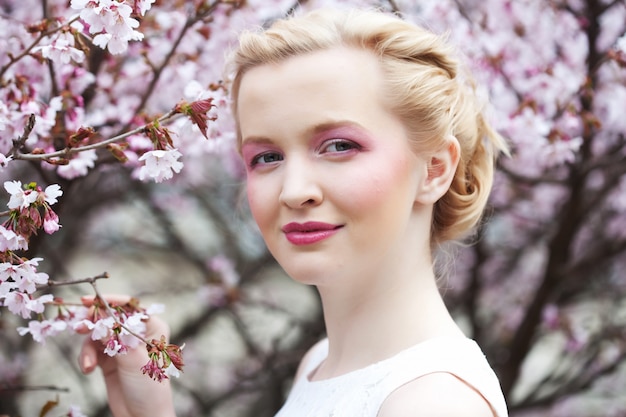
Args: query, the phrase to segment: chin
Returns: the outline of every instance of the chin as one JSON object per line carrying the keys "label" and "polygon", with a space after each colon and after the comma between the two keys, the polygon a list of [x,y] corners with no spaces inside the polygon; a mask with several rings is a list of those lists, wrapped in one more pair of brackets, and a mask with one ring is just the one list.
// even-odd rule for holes
{"label": "chin", "polygon": [[283,266],[283,269],[288,276],[294,281],[306,285],[320,285],[329,280],[329,276],[327,268],[323,270],[317,265],[314,267],[305,267],[301,264],[297,265],[289,265]]}
{"label": "chin", "polygon": [[300,267],[298,271],[294,271],[284,270],[287,274],[292,280],[301,284],[308,285],[319,285],[322,281],[320,273],[315,273],[311,271],[302,271]]}
{"label": "chin", "polygon": [[294,281],[306,285],[321,285],[338,281],[337,272],[345,270],[346,264],[338,259],[335,254],[329,254],[328,251],[319,250],[303,251],[284,250],[284,248],[270,248],[271,253],[287,275]]}

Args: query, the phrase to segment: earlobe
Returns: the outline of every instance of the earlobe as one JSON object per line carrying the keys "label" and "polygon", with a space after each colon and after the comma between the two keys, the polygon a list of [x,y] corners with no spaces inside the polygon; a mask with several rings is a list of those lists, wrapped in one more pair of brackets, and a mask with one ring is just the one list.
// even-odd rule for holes
{"label": "earlobe", "polygon": [[436,203],[448,190],[454,177],[459,162],[460,152],[460,146],[458,140],[453,136],[447,138],[447,145],[439,151],[431,154],[427,162],[426,174],[416,196],[416,202],[424,205]]}

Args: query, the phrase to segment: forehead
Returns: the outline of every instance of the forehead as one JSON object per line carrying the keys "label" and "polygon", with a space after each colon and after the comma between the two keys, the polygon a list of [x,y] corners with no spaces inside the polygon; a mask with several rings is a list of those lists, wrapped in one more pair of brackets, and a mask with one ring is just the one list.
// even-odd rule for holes
{"label": "forehead", "polygon": [[287,123],[292,120],[298,120],[304,123],[322,123],[337,120],[353,120],[358,123],[369,118],[376,117],[377,112],[386,111],[381,98],[383,91],[383,75],[377,57],[369,51],[348,47],[340,47],[292,57],[278,63],[265,64],[251,69],[242,77],[237,99],[238,103],[238,117],[241,133],[244,139],[251,134],[263,134],[257,129],[277,123]]}

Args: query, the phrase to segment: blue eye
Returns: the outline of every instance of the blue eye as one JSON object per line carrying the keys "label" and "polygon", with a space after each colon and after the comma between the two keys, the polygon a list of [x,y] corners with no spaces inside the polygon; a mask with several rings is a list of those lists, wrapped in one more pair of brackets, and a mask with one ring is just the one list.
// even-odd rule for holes
{"label": "blue eye", "polygon": [[276,162],[283,160],[283,156],[278,153],[274,152],[267,152],[256,156],[251,160],[250,165],[252,167],[256,165],[270,164]]}
{"label": "blue eye", "polygon": [[337,153],[350,151],[351,150],[357,149],[357,150],[361,148],[359,145],[351,141],[346,140],[342,139],[335,139],[328,143],[324,145],[322,149],[323,152]]}

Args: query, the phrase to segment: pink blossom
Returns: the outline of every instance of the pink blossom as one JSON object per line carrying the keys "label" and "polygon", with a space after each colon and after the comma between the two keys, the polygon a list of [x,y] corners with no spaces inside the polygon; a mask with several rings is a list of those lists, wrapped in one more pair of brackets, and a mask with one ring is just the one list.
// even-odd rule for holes
{"label": "pink blossom", "polygon": [[17,285],[18,284],[13,281],[5,280],[0,280],[0,301],[4,298],[12,291],[16,289],[17,289]]}
{"label": "pink blossom", "polygon": [[19,265],[15,265],[9,262],[4,262],[0,264],[0,281],[5,281],[12,280],[17,287],[17,282],[21,279],[21,275]]}
{"label": "pink blossom", "polygon": [[142,16],[144,16],[147,11],[151,9],[153,2],[154,4],[156,0],[135,0],[135,2],[134,6],[138,13]]}
{"label": "pink blossom", "polygon": [[132,315],[128,317],[123,321],[124,327],[122,327],[119,335],[119,339],[120,343],[121,343],[129,348],[134,348],[138,346],[142,343],[141,340],[136,337],[127,330],[129,330],[135,334],[144,335],[146,330],[146,326],[143,320],[149,317],[145,314],[141,313],[137,313]]}
{"label": "pink blossom", "polygon": [[67,165],[62,165],[57,168],[57,173],[62,177],[68,179],[73,179],[87,175],[89,168],[93,168],[97,159],[96,150],[90,150],[79,152],[75,157],[71,159]]}
{"label": "pink blossom", "polygon": [[171,149],[167,150],[155,150],[144,153],[139,159],[139,161],[145,161],[145,165],[140,168],[139,177],[142,181],[149,177],[157,182],[161,182],[172,178],[174,173],[179,173],[183,167],[183,163],[177,160],[183,155],[176,149]]}
{"label": "pink blossom", "polygon": [[28,327],[18,327],[17,330],[20,335],[23,336],[28,333],[30,333],[35,341],[44,344],[47,337],[54,336],[65,330],[67,327],[67,323],[61,320],[48,320],[38,321],[34,320],[29,322]]}
{"label": "pink blossom", "polygon": [[75,331],[82,330],[82,329],[93,330],[95,326],[95,324],[90,320],[86,318],[82,318],[79,320],[73,321],[70,326],[71,329]]}
{"label": "pink blossom", "polygon": [[45,308],[45,304],[50,303],[54,300],[54,296],[50,294],[46,294],[37,298],[30,299],[27,303],[27,308],[32,312],[39,314],[44,312]]}
{"label": "pink blossom", "polygon": [[4,299],[4,305],[14,314],[19,315],[26,319],[31,317],[31,311],[28,305],[30,298],[28,295],[18,291],[14,291],[7,293]]}
{"label": "pink blossom", "polygon": [[75,67],[70,65],[68,66],[63,66],[60,70],[61,82],[63,85],[67,85],[72,94],[78,96],[83,93],[85,89],[96,82],[96,76],[92,73],[81,67]]}
{"label": "pink blossom", "polygon": [[[56,124],[57,113],[63,109],[63,98],[60,96],[56,96],[49,100],[47,105],[43,105],[35,102],[30,103],[33,108],[28,110],[36,114],[36,121],[34,131],[36,135],[33,139],[36,139],[48,136],[52,127]],[[21,109],[26,113],[26,109]]]}
{"label": "pink blossom", "polygon": [[14,231],[6,229],[4,226],[0,225],[0,252],[22,250],[28,249],[28,241],[22,236],[15,233]]}
{"label": "pink blossom", "polygon": [[583,142],[582,137],[578,137],[568,140],[555,140],[545,147],[541,154],[543,163],[545,167],[551,167],[561,165],[565,163],[571,163],[575,161],[576,155]]}
{"label": "pink blossom", "polygon": [[48,274],[41,272],[37,272],[36,267],[42,258],[35,258],[26,261],[15,268],[19,275],[19,278],[15,280],[18,284],[18,289],[23,292],[30,294],[34,293],[36,289],[36,285],[43,285],[47,283],[49,279]]}
{"label": "pink blossom", "polygon": [[98,46],[104,49],[108,47],[109,51],[113,54],[120,54],[126,51],[128,47],[127,40],[107,33],[103,33],[95,36],[93,40],[94,45]]}
{"label": "pink blossom", "polygon": [[132,135],[127,138],[127,140],[130,148],[137,151],[147,151],[153,148],[152,142],[147,136],[143,135]]}
{"label": "pink blossom", "polygon": [[41,51],[43,57],[59,63],[68,64],[72,60],[78,63],[84,62],[85,55],[84,52],[74,47],[75,43],[74,36],[68,32],[60,32],[52,41],[49,45],[41,46],[32,49],[34,52]]}
{"label": "pink blossom", "polygon": [[16,265],[6,262],[0,264],[0,280],[4,283],[12,282],[11,285],[5,284],[4,288],[15,289],[26,294],[30,294],[34,293],[36,289],[36,285],[42,285],[47,283],[49,278],[46,273],[39,273],[33,265],[37,265],[37,262],[42,258],[34,258],[21,264]]}
{"label": "pink blossom", "polygon": [[61,226],[59,223],[59,218],[57,214],[52,210],[49,209],[45,211],[43,227],[45,232],[49,234],[55,233]]}
{"label": "pink blossom", "polygon": [[120,54],[127,50],[129,41],[143,39],[143,34],[135,30],[139,25],[138,21],[130,17],[133,9],[127,4],[114,0],[71,0],[71,8],[80,10],[80,17],[89,27],[89,32],[96,35],[93,40],[94,44],[104,49],[108,46],[109,51],[113,54]]}
{"label": "pink blossom", "polygon": [[112,332],[112,330],[116,323],[113,317],[106,317],[95,322],[93,326],[91,337],[92,340],[100,340],[109,337]]}
{"label": "pink blossom", "polygon": [[111,357],[115,356],[118,354],[124,354],[128,352],[128,347],[121,343],[116,336],[111,336],[105,346],[104,353]]}

